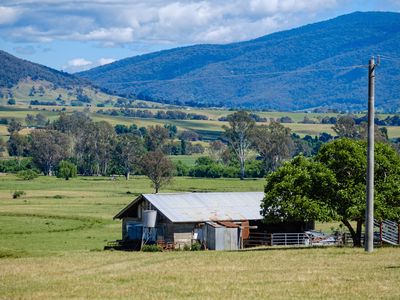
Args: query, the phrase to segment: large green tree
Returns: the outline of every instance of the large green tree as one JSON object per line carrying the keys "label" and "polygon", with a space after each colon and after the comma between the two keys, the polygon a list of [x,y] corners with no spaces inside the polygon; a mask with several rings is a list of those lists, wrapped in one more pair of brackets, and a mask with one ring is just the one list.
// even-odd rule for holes
{"label": "large green tree", "polygon": [[145,136],[145,140],[146,146],[149,151],[157,151],[161,150],[164,144],[165,144],[169,137],[169,130],[166,128],[159,125],[154,125],[156,126],[149,126],[147,130],[147,135]]}
{"label": "large green tree", "polygon": [[134,168],[139,168],[139,161],[141,156],[145,151],[143,143],[143,140],[139,137],[135,135],[131,134],[121,134],[116,138],[115,152],[114,159],[116,164],[123,169],[124,175],[127,181],[129,179],[129,175],[136,169]]}
{"label": "large green tree", "polygon": [[237,157],[239,161],[240,167],[240,179],[243,180],[245,176],[245,162],[247,158],[252,142],[251,138],[254,132],[255,122],[251,115],[245,111],[239,111],[227,116],[227,120],[230,126],[223,126],[225,131],[224,135]]}
{"label": "large green tree", "polygon": [[266,172],[273,171],[278,167],[286,160],[292,157],[295,147],[293,140],[291,136],[291,130],[278,123],[274,121],[267,125],[257,126],[254,131],[253,138],[252,138],[254,147],[258,152],[262,158],[264,162],[264,167]]}
{"label": "large green tree", "polygon": [[[267,222],[287,221],[328,221],[332,220],[341,221],[349,230],[355,246],[361,246],[362,225],[365,221],[366,191],[366,143],[362,141],[356,141],[348,139],[338,139],[323,146],[315,159],[307,159],[303,157],[297,157],[284,165],[275,172],[267,176],[267,182],[265,188],[265,196],[262,206],[263,214]],[[383,143],[377,143],[375,151],[375,218],[379,220],[386,219],[400,221],[400,157],[391,146]]]}
{"label": "large green tree", "polygon": [[53,173],[55,168],[61,160],[69,157],[71,153],[69,152],[70,146],[69,147],[70,141],[69,137],[65,134],[57,131],[51,130],[34,130],[30,135],[30,153],[32,156],[35,163],[45,175],[51,176]]}

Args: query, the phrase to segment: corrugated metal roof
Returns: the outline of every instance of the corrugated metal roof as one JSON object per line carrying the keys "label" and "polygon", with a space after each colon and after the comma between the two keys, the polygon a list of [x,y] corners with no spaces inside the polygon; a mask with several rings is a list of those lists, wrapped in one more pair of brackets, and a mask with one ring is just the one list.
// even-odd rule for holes
{"label": "corrugated metal roof", "polygon": [[190,193],[168,194],[144,194],[142,195],[166,217],[173,222],[201,222],[223,220],[257,220],[262,219],[260,212],[260,205],[264,196],[264,192],[221,192],[217,193]]}

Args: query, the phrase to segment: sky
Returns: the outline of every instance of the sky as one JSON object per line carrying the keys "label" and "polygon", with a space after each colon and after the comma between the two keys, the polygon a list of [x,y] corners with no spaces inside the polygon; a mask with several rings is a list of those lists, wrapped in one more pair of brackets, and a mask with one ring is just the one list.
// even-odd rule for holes
{"label": "sky", "polygon": [[400,0],[243,0],[189,0],[183,1],[175,0],[149,0],[145,1],[125,0],[0,0],[0,49],[8,52],[18,57],[71,73],[88,69],[124,58],[165,49],[203,43],[220,44],[248,40],[278,31],[289,29],[357,11],[391,11],[400,12]]}

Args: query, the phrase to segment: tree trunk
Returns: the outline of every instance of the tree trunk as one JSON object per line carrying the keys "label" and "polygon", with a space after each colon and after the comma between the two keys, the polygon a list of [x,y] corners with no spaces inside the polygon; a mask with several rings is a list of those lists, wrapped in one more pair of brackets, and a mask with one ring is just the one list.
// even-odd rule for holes
{"label": "tree trunk", "polygon": [[361,247],[362,245],[361,237],[362,231],[362,220],[357,220],[356,238],[353,242],[355,247]]}
{"label": "tree trunk", "polygon": [[245,174],[245,170],[244,161],[240,160],[240,180],[244,180]]}
{"label": "tree trunk", "polygon": [[347,219],[343,219],[345,220],[342,220],[343,224],[349,229],[353,242],[354,247],[361,247],[361,234],[362,224],[362,220],[357,220],[357,227],[356,232],[353,228],[350,223]]}
{"label": "tree trunk", "polygon": [[129,180],[130,174],[130,173],[128,170],[126,173],[125,171],[125,176],[126,180]]}

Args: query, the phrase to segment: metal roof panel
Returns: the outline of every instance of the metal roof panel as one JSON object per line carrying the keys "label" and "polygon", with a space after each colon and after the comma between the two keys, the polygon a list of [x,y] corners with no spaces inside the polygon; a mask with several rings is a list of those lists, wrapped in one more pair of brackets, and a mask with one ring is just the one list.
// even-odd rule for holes
{"label": "metal roof panel", "polygon": [[221,192],[217,193],[187,193],[165,194],[142,194],[146,199],[164,215],[173,222],[201,222],[221,220],[258,220],[263,218],[260,213],[260,209],[261,202],[264,196],[264,192]]}

